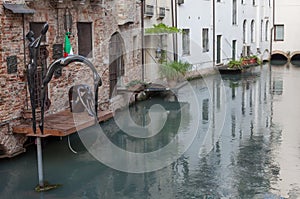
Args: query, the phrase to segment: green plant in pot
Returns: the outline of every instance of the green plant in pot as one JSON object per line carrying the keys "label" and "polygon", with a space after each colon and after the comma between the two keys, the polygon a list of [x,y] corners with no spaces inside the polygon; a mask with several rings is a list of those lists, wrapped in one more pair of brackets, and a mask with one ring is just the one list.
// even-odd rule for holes
{"label": "green plant in pot", "polygon": [[168,82],[173,81],[178,82],[178,81],[183,79],[186,73],[187,72],[191,65],[190,63],[181,61],[171,61],[173,62],[162,63],[159,68],[159,73],[161,77],[162,78],[166,78],[166,79]]}
{"label": "green plant in pot", "polygon": [[228,68],[235,69],[242,69],[242,61],[240,60],[231,60],[228,64]]}
{"label": "green plant in pot", "polygon": [[251,55],[250,58],[250,63],[253,64],[259,64],[260,66],[261,62],[261,61],[257,55]]}

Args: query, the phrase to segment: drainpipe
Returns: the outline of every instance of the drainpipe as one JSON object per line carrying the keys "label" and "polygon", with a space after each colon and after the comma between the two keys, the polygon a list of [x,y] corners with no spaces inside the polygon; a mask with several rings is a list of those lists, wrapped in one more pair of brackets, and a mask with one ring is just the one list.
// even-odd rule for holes
{"label": "drainpipe", "polygon": [[[23,32],[23,46],[24,62],[24,66],[27,73],[26,56],[26,46],[25,39],[26,41],[25,30],[25,16],[23,12],[22,16],[22,20]],[[28,101],[27,98],[28,100],[27,84],[28,83],[25,83],[26,87],[25,86],[26,94],[26,98],[25,103],[27,111],[29,109],[28,105]]]}
{"label": "drainpipe", "polygon": [[215,0],[212,1],[213,17],[212,16],[213,24],[213,68],[215,68],[215,61],[216,63],[215,54],[215,50],[216,52],[215,45],[215,37],[216,31],[215,28],[216,30],[215,16],[216,18],[215,14],[216,16],[215,9]]}
{"label": "drainpipe", "polygon": [[[255,32],[256,36],[256,50],[257,52],[259,48],[260,50],[261,44],[260,34],[259,27],[260,27],[263,28],[260,24],[261,22],[261,17],[260,13],[261,9],[260,11],[261,6],[260,1],[255,2],[257,3],[256,6],[257,6],[256,9],[256,29],[255,27],[256,33]],[[263,35],[261,35],[261,36],[263,39]]]}
{"label": "drainpipe", "polygon": [[271,57],[273,49],[273,38],[275,23],[275,0],[273,0],[273,11],[272,15],[273,13],[272,19],[273,17],[272,23],[272,27],[270,33],[271,34],[270,39],[270,59],[271,61]]}
{"label": "drainpipe", "polygon": [[[171,0],[171,11],[172,23],[172,27],[175,27],[174,14],[174,2],[175,1]],[[176,43],[175,39],[175,35],[173,34],[172,34],[173,44],[173,60],[176,61],[175,56],[176,58],[176,54],[175,41]],[[176,6],[176,1],[175,4]]]}
{"label": "drainpipe", "polygon": [[[178,4],[178,0],[175,0],[174,11],[175,9],[174,23],[175,23],[174,25],[177,29],[178,25],[178,20],[177,22],[178,15],[177,8]],[[176,32],[175,37],[175,58],[174,56],[175,61],[178,61],[178,35]]]}
{"label": "drainpipe", "polygon": [[142,55],[141,54],[142,58],[141,56],[142,61],[141,59],[142,63],[142,81],[144,81],[145,77],[144,78],[144,73],[145,67],[144,69],[145,65],[144,67],[145,63],[144,44],[144,0],[141,0],[141,49],[142,47],[141,51]]}

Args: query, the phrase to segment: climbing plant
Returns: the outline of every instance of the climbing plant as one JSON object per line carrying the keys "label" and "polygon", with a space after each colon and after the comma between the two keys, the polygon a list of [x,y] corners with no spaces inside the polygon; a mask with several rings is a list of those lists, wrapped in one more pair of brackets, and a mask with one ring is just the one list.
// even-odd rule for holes
{"label": "climbing plant", "polygon": [[167,26],[167,25],[163,23],[158,23],[160,24],[154,24],[153,27],[149,28],[147,28],[145,29],[145,33],[149,34],[166,33],[181,33],[182,31],[182,30],[175,27],[169,26]]}

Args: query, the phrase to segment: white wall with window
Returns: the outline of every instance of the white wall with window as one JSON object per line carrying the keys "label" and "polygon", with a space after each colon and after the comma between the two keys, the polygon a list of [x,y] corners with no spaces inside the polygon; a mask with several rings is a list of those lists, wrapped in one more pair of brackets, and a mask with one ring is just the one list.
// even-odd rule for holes
{"label": "white wall with window", "polygon": [[296,51],[300,51],[300,43],[298,42],[300,33],[300,26],[296,24],[298,23],[297,22],[300,17],[299,6],[300,8],[300,1],[298,0],[276,0],[275,3],[275,15],[273,35],[273,45],[272,50],[274,51],[279,50],[284,52],[288,52],[292,53]]}
{"label": "white wall with window", "polygon": [[[220,64],[225,64],[233,58],[239,59],[245,47],[250,50],[252,54],[258,54],[267,50],[270,46],[270,41],[264,38],[270,31],[271,25],[267,26],[266,22],[272,25],[272,2],[257,0],[222,0],[220,1],[202,0],[200,1],[186,1],[182,4],[178,6],[178,27],[184,29],[189,29],[190,37],[190,54],[183,53],[182,42],[181,38],[179,49],[180,49],[179,55],[186,60],[187,60],[194,64],[206,65],[203,63],[208,62],[209,67],[212,67],[212,61],[217,62],[217,57]],[[212,17],[214,12],[215,14],[215,30],[213,30],[213,21]],[[262,31],[263,35],[263,40],[260,39]],[[263,27],[261,27],[260,21],[263,21]],[[221,35],[222,36],[217,39],[217,35]],[[217,54],[217,46],[218,45],[219,51]],[[213,10],[213,3],[215,6],[215,10]],[[209,37],[206,37],[207,31],[208,33]]]}

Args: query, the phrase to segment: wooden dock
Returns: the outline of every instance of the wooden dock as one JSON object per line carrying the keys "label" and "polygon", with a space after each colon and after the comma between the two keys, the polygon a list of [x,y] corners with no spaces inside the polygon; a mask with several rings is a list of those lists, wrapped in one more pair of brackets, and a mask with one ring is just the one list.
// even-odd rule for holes
{"label": "wooden dock", "polygon": [[[40,137],[57,136],[61,137],[62,136],[66,136],[74,133],[78,131],[89,127],[95,124],[94,118],[88,115],[87,112],[79,113],[73,113],[69,110],[65,110],[57,113],[45,116],[44,123],[44,134],[42,135],[38,127],[38,122],[37,125],[37,133],[35,134],[33,133],[32,124],[31,122],[25,122],[19,125],[13,127],[13,133],[20,134],[26,134],[26,136]],[[98,111],[98,122],[102,122],[112,118],[113,114],[111,111]]]}

